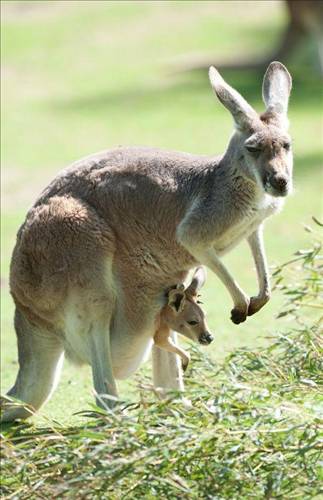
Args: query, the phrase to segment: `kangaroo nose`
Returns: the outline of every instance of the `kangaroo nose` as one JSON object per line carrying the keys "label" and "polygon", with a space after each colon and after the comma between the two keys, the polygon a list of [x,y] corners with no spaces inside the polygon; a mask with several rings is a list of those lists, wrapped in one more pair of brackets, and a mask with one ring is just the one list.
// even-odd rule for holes
{"label": "kangaroo nose", "polygon": [[201,334],[199,338],[199,343],[203,345],[207,345],[211,343],[213,340],[213,336],[208,332],[204,332],[206,333]]}
{"label": "kangaroo nose", "polygon": [[287,190],[288,180],[286,177],[279,175],[272,175],[270,178],[270,183],[274,189],[275,189],[282,194],[284,194]]}

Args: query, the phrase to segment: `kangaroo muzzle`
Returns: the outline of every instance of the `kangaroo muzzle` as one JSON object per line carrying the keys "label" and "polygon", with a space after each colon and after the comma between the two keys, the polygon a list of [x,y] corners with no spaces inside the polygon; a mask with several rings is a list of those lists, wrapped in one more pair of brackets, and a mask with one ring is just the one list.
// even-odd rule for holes
{"label": "kangaroo muzzle", "polygon": [[289,186],[289,181],[287,177],[282,175],[276,175],[274,174],[270,176],[268,180],[270,185],[273,189],[277,196],[285,196],[288,194]]}
{"label": "kangaroo muzzle", "polygon": [[209,332],[205,332],[201,334],[199,338],[199,343],[203,345],[208,345],[213,341],[213,337]]}

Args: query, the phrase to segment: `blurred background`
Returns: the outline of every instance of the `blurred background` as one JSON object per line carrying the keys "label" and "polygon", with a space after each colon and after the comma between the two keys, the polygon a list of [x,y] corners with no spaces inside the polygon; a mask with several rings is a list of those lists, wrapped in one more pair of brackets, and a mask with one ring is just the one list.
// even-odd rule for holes
{"label": "blurred background", "polygon": [[[310,241],[303,225],[310,224],[311,216],[322,217],[322,148],[323,134],[322,111],[323,38],[322,1],[301,1],[58,1],[5,1],[1,2],[2,16],[2,92],[1,123],[2,145],[1,280],[2,306],[1,319],[2,393],[13,383],[17,369],[16,341],[13,326],[13,306],[8,287],[9,264],[16,233],[35,197],[62,168],[83,156],[119,145],[148,145],[203,154],[219,154],[223,152],[232,130],[231,116],[216,99],[208,84],[207,67],[213,63],[232,86],[236,87],[259,112],[264,110],[261,95],[262,77],[269,61],[279,59],[288,66],[294,81],[289,114],[295,157],[295,193],[287,202],[283,212],[268,222],[265,234],[268,259],[271,265],[283,262]],[[275,319],[284,301],[278,291],[264,309],[239,327],[229,321],[231,302],[221,283],[210,273],[203,295],[203,301],[216,339],[207,352],[219,360],[234,348],[245,344],[253,349],[265,344],[267,337],[284,329],[284,319]],[[91,400],[91,376],[88,368],[77,369],[66,364],[59,389],[45,409],[43,414],[64,419],[64,402],[73,411],[84,409]],[[244,242],[225,259],[232,273],[250,295],[257,291],[257,283],[250,252]],[[123,395],[131,392],[131,381],[122,386]]]}

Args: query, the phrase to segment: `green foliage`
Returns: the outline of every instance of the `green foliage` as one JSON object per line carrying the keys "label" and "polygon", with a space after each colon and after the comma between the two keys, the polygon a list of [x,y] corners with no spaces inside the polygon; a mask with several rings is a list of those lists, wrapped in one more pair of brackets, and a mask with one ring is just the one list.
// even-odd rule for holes
{"label": "green foliage", "polygon": [[[187,380],[187,396],[192,404],[184,406],[178,393],[168,400],[157,401],[153,390],[143,377],[140,382],[141,398],[137,404],[121,404],[116,412],[104,412],[97,409],[83,414],[86,419],[83,427],[63,427],[56,424],[46,428],[35,428],[27,423],[3,428],[2,453],[2,498],[110,498],[185,498],[189,499],[282,498],[311,499],[323,492],[319,478],[320,455],[322,450],[322,429],[320,425],[322,393],[322,363],[323,345],[320,330],[321,318],[316,315],[302,322],[298,328],[275,337],[270,345],[257,352],[245,349],[234,351],[220,366],[196,349],[193,354],[191,377]],[[322,266],[318,243],[311,250],[299,252],[292,261],[276,270],[276,280],[288,299],[285,308],[287,316],[294,315],[305,318],[304,311],[311,303],[316,312],[321,310],[319,295],[323,290],[321,276]],[[302,293],[297,295],[300,282]],[[291,283],[286,276],[294,276]]]}
{"label": "green foliage", "polygon": [[[316,226],[314,230],[309,226],[304,227],[306,231],[313,234],[315,239],[312,248],[297,251],[292,259],[282,265],[277,267],[273,274],[275,281],[275,288],[279,288],[286,298],[285,306],[283,310],[277,317],[289,316],[296,320],[298,324],[306,326],[313,316],[307,312],[311,310],[317,313],[323,310],[323,296],[319,294],[323,289],[323,279],[322,244],[319,234],[323,226],[315,217],[311,217]],[[290,266],[297,263],[296,268]]]}

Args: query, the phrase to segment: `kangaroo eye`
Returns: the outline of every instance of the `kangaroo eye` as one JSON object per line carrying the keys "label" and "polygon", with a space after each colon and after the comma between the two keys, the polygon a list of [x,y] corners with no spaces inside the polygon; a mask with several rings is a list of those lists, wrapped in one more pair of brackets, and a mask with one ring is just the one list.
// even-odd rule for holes
{"label": "kangaroo eye", "polygon": [[255,154],[260,152],[261,150],[260,148],[256,146],[247,145],[245,146],[247,150],[251,153],[255,153]]}
{"label": "kangaroo eye", "polygon": [[193,320],[191,321],[186,322],[188,323],[188,324],[193,326],[198,324],[198,322]]}
{"label": "kangaroo eye", "polygon": [[287,151],[290,150],[290,145],[291,147],[290,143],[286,142],[283,144],[283,148]]}

